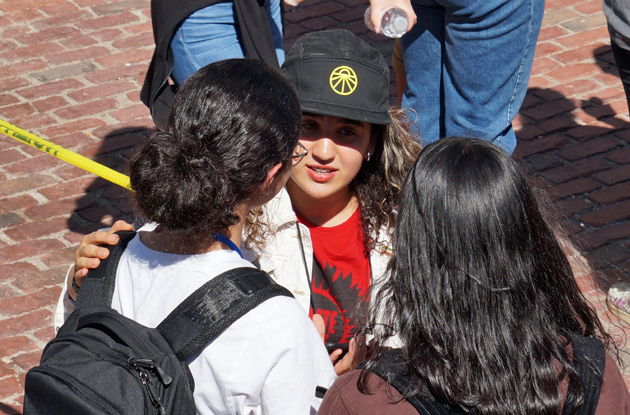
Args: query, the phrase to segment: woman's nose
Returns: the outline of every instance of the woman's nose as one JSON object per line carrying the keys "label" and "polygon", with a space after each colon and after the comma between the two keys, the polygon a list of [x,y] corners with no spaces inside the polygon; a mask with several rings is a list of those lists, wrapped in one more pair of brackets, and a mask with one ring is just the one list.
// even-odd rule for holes
{"label": "woman's nose", "polygon": [[311,152],[313,159],[318,162],[327,162],[331,161],[335,158],[336,150],[334,141],[329,138],[323,137],[315,141],[313,144]]}

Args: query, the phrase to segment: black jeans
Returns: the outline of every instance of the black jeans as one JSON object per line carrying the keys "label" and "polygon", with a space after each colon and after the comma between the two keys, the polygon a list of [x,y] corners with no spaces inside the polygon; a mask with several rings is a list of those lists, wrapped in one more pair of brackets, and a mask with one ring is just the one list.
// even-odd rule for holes
{"label": "black jeans", "polygon": [[615,42],[611,40],[611,45],[614,57],[618,70],[625,92],[628,103],[630,109],[630,50],[625,49],[615,44]]}

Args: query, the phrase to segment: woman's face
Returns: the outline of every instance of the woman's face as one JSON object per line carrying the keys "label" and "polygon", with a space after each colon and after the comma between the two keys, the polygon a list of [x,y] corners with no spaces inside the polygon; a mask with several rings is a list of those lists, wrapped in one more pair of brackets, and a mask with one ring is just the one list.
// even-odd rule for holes
{"label": "woman's face", "polygon": [[374,153],[374,145],[371,139],[371,123],[351,120],[333,116],[303,113],[300,141],[308,151],[308,155],[297,165],[293,169],[292,174],[287,186],[290,193],[297,189],[304,196],[315,201],[325,201],[330,198],[351,197],[350,184],[358,173],[368,152]]}

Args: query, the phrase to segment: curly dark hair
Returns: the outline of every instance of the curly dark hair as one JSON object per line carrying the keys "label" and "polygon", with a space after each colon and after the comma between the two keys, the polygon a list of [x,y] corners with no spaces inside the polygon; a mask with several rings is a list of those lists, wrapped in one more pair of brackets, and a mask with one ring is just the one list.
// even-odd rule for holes
{"label": "curly dark hair", "polygon": [[366,378],[384,351],[388,341],[395,332],[402,343],[401,352],[411,371],[420,380],[418,389],[407,391],[411,395],[425,386],[437,398],[472,414],[559,414],[565,399],[558,386],[563,379],[569,378],[567,402],[579,406],[585,397],[583,387],[566,350],[570,333],[600,338],[610,350],[614,346],[596,315],[581,294],[566,256],[525,178],[509,155],[485,141],[461,138],[438,140],[424,149],[404,182],[394,238],[394,253],[382,285],[374,288],[368,326],[374,328],[375,354],[360,376],[359,387],[366,392]]}
{"label": "curly dark hair", "polygon": [[301,116],[298,100],[292,88],[280,74],[259,61],[243,59],[232,59],[211,64],[194,73],[179,89],[172,106],[165,126],[142,145],[130,161],[130,177],[137,207],[146,219],[159,223],[158,231],[165,229],[186,231],[210,237],[215,233],[221,233],[240,220],[234,211],[238,206],[260,188],[271,168],[283,160],[285,169],[291,164],[288,158],[295,148],[299,136]]}
{"label": "curly dark hair", "polygon": [[407,117],[403,111],[396,109],[390,109],[390,115],[393,122],[389,125],[380,125],[372,124],[372,134],[376,141],[376,145],[374,153],[370,160],[364,162],[359,172],[351,184],[359,205],[364,238],[364,246],[367,254],[379,242],[381,230],[385,229],[388,234],[392,231],[396,221],[396,208],[403,183],[408,171],[420,152],[421,148],[410,132]]}

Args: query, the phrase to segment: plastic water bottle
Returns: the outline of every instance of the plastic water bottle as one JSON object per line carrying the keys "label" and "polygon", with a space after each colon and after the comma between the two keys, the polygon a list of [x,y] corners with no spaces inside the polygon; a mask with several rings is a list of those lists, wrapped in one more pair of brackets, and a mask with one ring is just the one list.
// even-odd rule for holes
{"label": "plastic water bottle", "polygon": [[[384,9],[381,19],[381,33],[386,36],[392,38],[400,38],[406,33],[408,25],[408,17],[404,10],[393,6]],[[371,21],[371,5],[366,10],[364,16],[364,21],[366,25],[370,30],[374,31],[375,29]]]}

